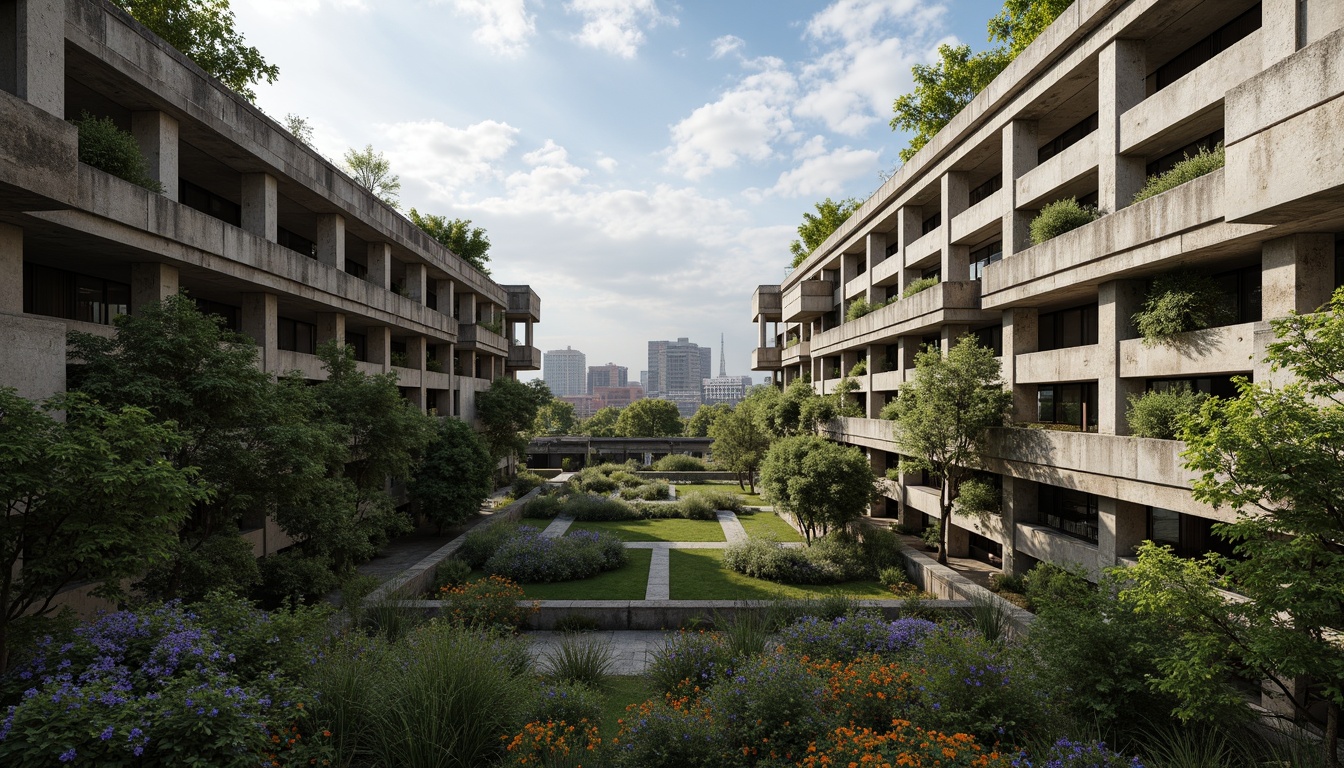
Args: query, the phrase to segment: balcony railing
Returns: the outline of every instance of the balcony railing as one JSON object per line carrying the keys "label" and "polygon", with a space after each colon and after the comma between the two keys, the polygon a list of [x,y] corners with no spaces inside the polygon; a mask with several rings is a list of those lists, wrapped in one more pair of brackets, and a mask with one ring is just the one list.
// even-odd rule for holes
{"label": "balcony railing", "polygon": [[782,351],[779,347],[760,347],[752,350],[752,370],[759,371],[770,371],[781,369]]}
{"label": "balcony railing", "polygon": [[783,295],[782,312],[784,322],[799,322],[817,317],[834,309],[834,297],[835,285],[832,281],[814,280],[804,280],[789,288]]}
{"label": "balcony railing", "polygon": [[511,345],[508,350],[507,367],[511,370],[540,370],[542,365],[542,354],[539,348],[521,345]]}

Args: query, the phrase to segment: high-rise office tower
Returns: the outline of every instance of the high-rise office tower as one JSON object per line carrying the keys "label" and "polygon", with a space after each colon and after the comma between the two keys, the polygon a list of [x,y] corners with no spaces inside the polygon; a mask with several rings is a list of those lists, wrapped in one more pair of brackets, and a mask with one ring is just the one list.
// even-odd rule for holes
{"label": "high-rise office tower", "polygon": [[610,363],[601,366],[592,366],[588,368],[587,379],[588,393],[594,393],[597,387],[628,387],[628,368]]}
{"label": "high-rise office tower", "polygon": [[586,354],[568,347],[564,350],[546,351],[543,360],[543,378],[553,395],[558,397],[584,395],[588,393],[586,382]]}
{"label": "high-rise office tower", "polygon": [[689,342],[689,338],[683,337],[673,341],[648,341],[649,370],[645,384],[647,396],[675,401],[683,416],[692,416],[702,401],[701,381],[711,373],[712,349]]}

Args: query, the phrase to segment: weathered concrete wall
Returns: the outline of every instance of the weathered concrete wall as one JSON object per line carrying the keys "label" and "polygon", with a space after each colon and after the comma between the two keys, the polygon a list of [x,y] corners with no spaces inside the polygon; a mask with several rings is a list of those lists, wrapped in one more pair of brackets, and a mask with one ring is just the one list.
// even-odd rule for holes
{"label": "weathered concrete wall", "polygon": [[0,314],[0,349],[4,352],[5,364],[0,366],[0,387],[14,387],[20,396],[31,399],[42,399],[65,390],[66,378],[66,323],[28,315]]}

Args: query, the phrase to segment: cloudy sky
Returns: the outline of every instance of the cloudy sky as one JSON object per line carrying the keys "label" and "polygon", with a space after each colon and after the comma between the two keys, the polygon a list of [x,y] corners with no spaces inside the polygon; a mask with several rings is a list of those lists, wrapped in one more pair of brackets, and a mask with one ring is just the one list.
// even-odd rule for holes
{"label": "cloudy sky", "polygon": [[985,48],[985,21],[1001,7],[997,0],[493,0],[232,0],[240,32],[281,70],[277,83],[257,87],[259,106],[277,118],[294,112],[311,122],[318,150],[332,159],[367,143],[384,152],[400,178],[402,207],[471,220],[489,232],[493,277],[503,283],[530,283],[542,297],[543,317],[535,338],[542,351],[571,346],[586,353],[590,366],[610,362],[628,366],[633,380],[647,367],[647,340],[684,338],[716,348],[725,333],[729,374],[747,374],[756,338],[749,301],[756,285],[781,281],[801,214],[822,198],[867,197],[880,185],[879,171],[892,169],[905,139],[888,128],[893,98],[910,89],[910,65],[931,60],[939,42],[964,42]]}

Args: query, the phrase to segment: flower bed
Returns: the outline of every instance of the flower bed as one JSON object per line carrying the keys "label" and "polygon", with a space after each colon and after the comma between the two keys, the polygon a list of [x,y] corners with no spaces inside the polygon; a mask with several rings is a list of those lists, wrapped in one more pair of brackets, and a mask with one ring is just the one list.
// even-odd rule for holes
{"label": "flower bed", "polygon": [[486,574],[502,576],[521,583],[545,583],[581,579],[620,568],[629,561],[622,539],[610,534],[591,531],[577,531],[572,535],[556,538],[545,537],[540,529],[529,526],[495,525],[469,533],[457,555],[470,566],[482,569]]}

